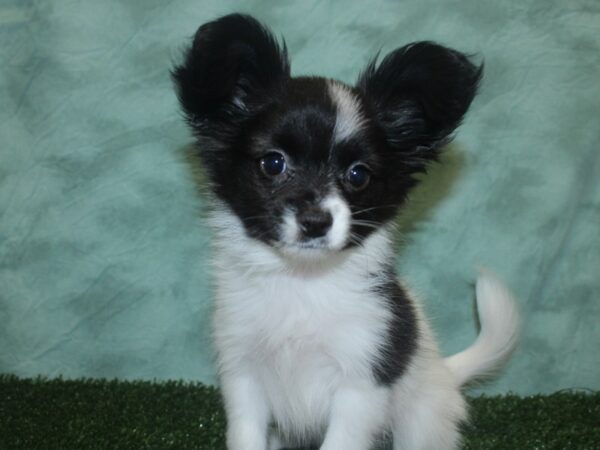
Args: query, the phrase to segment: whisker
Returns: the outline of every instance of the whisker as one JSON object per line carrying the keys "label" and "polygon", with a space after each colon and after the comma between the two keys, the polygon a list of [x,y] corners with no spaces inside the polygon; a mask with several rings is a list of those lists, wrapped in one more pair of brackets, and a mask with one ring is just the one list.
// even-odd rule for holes
{"label": "whisker", "polygon": [[354,244],[360,247],[363,247],[364,245],[362,240],[359,236],[352,232],[350,232],[348,237],[349,241]]}
{"label": "whisker", "polygon": [[367,212],[375,210],[380,209],[395,207],[397,205],[393,204],[389,204],[385,205],[380,205],[367,208],[351,212],[351,215],[361,214]]}
{"label": "whisker", "polygon": [[356,225],[368,228],[370,228],[375,230],[380,228],[380,224],[372,223],[366,223],[358,221],[354,221],[353,220],[352,225]]}
{"label": "whisker", "polygon": [[363,219],[352,219],[353,224],[354,223],[361,224],[382,225],[382,222],[373,220]]}

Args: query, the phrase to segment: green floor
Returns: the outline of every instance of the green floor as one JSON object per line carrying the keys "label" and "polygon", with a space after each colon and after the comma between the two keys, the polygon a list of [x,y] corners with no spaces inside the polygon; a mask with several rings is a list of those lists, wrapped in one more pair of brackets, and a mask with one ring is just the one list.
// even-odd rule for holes
{"label": "green floor", "polygon": [[[223,433],[225,422],[218,390],[211,387],[173,382],[165,383],[106,381],[24,380],[9,376],[0,376],[0,450],[25,449],[63,450],[76,449],[224,449]],[[465,449],[600,449],[600,393],[562,392],[547,396],[518,397],[514,396],[471,398],[472,421],[466,430]]]}

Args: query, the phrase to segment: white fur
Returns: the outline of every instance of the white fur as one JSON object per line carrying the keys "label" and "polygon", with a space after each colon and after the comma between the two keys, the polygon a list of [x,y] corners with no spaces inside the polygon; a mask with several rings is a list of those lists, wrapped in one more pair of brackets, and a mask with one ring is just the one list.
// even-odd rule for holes
{"label": "white fur", "polygon": [[[240,220],[222,205],[213,213],[212,222],[216,229],[216,271],[217,282],[215,322],[215,337],[228,422],[228,450],[259,450],[304,444],[312,436],[322,436],[321,450],[367,450],[382,432],[394,433],[394,450],[456,449],[459,442],[458,423],[466,417],[466,408],[459,389],[466,376],[479,375],[471,358],[456,359],[449,365],[440,356],[429,328],[417,306],[419,337],[416,352],[406,373],[390,387],[378,385],[373,378],[372,364],[391,317],[380,296],[373,294],[372,288],[377,279],[371,275],[382,272],[391,255],[389,231],[384,227],[366,239],[363,246],[350,250],[319,254],[313,258],[299,258],[246,237]],[[505,320],[497,321],[487,313],[482,323],[485,344],[476,356],[489,360],[506,355],[487,354],[514,324]],[[485,304],[492,303],[501,292],[484,275],[481,283]],[[497,307],[503,312],[511,300],[503,296]],[[269,423],[274,423],[273,436],[268,437]],[[330,200],[334,210],[339,199]]]}
{"label": "white fur", "polygon": [[328,85],[329,93],[336,106],[336,121],[333,136],[335,142],[341,142],[347,139],[362,128],[366,119],[361,112],[359,99],[343,84],[333,80],[329,80]]}
{"label": "white fur", "polygon": [[289,245],[293,245],[298,242],[300,234],[300,227],[297,221],[294,211],[291,209],[286,209],[282,217],[282,223],[280,228],[281,240],[284,244]]}
{"label": "white fur", "polygon": [[446,363],[455,374],[461,385],[474,378],[494,374],[512,353],[518,341],[520,324],[518,312],[514,298],[508,290],[491,272],[482,269],[476,287],[477,304],[481,326],[481,332],[473,345],[461,352],[445,359]]}

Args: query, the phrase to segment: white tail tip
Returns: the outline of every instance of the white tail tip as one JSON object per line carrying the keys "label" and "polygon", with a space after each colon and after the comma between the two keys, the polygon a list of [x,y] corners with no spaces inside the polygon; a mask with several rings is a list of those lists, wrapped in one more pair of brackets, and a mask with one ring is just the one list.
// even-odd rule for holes
{"label": "white tail tip", "polygon": [[481,330],[475,342],[465,350],[444,359],[447,365],[456,376],[461,385],[465,384],[474,379],[490,376],[502,367],[514,350],[518,341],[520,326],[519,313],[513,296],[500,280],[488,270],[482,269],[476,285],[477,307]]}

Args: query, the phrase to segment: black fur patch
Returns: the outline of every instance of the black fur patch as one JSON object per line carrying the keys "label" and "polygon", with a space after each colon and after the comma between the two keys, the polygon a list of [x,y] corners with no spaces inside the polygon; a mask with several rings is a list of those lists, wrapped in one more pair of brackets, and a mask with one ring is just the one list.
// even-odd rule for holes
{"label": "black fur patch", "polygon": [[267,29],[250,16],[239,14],[231,14],[203,25],[197,30],[192,45],[186,53],[184,63],[172,70],[172,77],[176,84],[179,100],[193,129],[201,135],[211,135],[222,140],[230,132],[235,132],[240,123],[260,110],[264,105],[290,76],[290,68],[285,45],[281,47]]}
{"label": "black fur patch", "polygon": [[384,278],[380,285],[376,287],[376,292],[384,299],[392,315],[392,320],[388,323],[387,338],[381,349],[377,362],[373,367],[373,371],[376,381],[382,385],[389,386],[405,372],[410,361],[416,350],[419,333],[416,314],[413,304],[396,279],[392,268],[389,268],[389,275]]}
{"label": "black fur patch", "polygon": [[378,65],[376,56],[359,77],[357,87],[374,109],[377,121],[383,130],[389,145],[406,158],[417,172],[425,170],[426,163],[437,156],[437,150],[447,141],[454,130],[459,126],[475,95],[483,72],[483,66],[475,66],[464,54],[432,42],[425,41],[412,43],[391,52]]}

